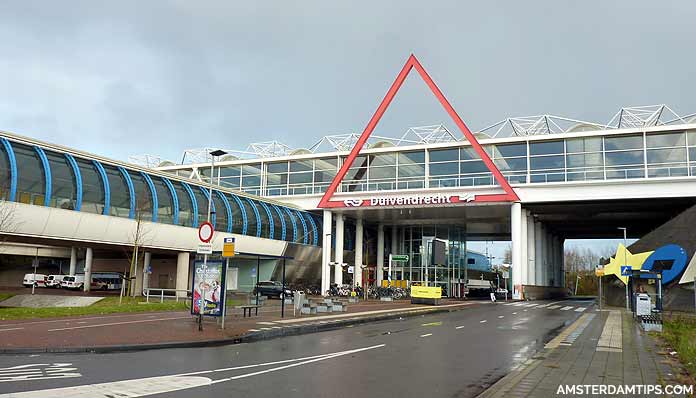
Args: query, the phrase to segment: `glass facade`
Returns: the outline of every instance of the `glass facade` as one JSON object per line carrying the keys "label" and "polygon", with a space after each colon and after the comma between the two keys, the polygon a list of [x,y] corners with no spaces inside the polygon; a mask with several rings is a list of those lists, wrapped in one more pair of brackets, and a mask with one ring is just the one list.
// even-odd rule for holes
{"label": "glass facade", "polygon": [[[4,198],[31,205],[57,207],[62,209],[134,219],[138,216],[147,221],[191,227],[196,227],[207,219],[208,199],[208,188],[192,181],[186,182],[178,180],[175,172],[166,177],[103,162],[15,141],[0,136],[0,194]],[[214,189],[211,220],[218,231],[318,245],[318,226],[322,225],[318,217],[306,212]],[[216,170],[216,177],[221,185],[259,192],[261,187],[261,163],[255,165],[235,168],[240,172],[235,176],[232,168],[225,167]],[[313,169],[306,170],[296,165],[288,166],[288,175],[313,174]],[[301,225],[300,220],[308,225]]]}
{"label": "glass facade", "polygon": [[[538,139],[538,137],[484,145],[484,149],[506,180],[512,184],[527,184],[692,176],[696,176],[696,131],[666,131],[623,134],[591,135],[584,137]],[[430,188],[475,187],[498,186],[497,181],[470,144],[457,142],[446,146],[438,145],[432,148],[401,150],[397,147],[379,150],[368,150],[355,158],[338,188],[340,192],[373,192],[387,190],[406,190]],[[304,195],[324,193],[347,156],[321,156],[315,158],[261,162],[255,161],[249,165],[237,160],[234,165],[224,165],[218,168],[220,185],[252,192],[264,196]],[[202,167],[198,173],[206,173]]]}

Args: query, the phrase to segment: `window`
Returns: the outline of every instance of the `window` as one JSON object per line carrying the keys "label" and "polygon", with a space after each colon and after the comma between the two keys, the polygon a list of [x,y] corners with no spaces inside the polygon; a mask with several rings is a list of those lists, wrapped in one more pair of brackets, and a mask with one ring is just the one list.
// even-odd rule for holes
{"label": "window", "polygon": [[11,170],[9,164],[9,160],[8,155],[5,149],[4,145],[0,145],[2,155],[0,155],[0,198],[3,200],[8,200],[9,196],[11,181]]}
{"label": "window", "polygon": [[256,213],[258,210],[251,204],[250,199],[246,198],[240,198],[243,206],[244,206],[247,216],[248,220],[247,231],[247,235],[252,236],[257,236],[257,220]]}
{"label": "window", "polygon": [[109,215],[128,218],[130,213],[130,193],[127,182],[119,170],[115,167],[107,165],[103,165],[109,182],[110,192],[110,208]]}
{"label": "window", "polygon": [[103,184],[102,178],[96,166],[92,161],[76,158],[82,181],[82,204],[81,211],[83,211],[98,214],[103,214],[105,201],[104,185]]}
{"label": "window", "polygon": [[608,151],[622,150],[635,149],[639,149],[643,147],[643,139],[642,135],[638,134],[637,135],[617,136],[613,136],[605,137],[604,141],[605,143],[605,150]]}
{"label": "window", "polygon": [[150,176],[156,191],[158,201],[157,216],[157,221],[161,223],[173,224],[174,212],[174,201],[169,189],[165,184],[161,177]]}
{"label": "window", "polygon": [[21,144],[13,143],[13,147],[15,155],[18,176],[17,181],[17,193],[16,200],[21,203],[39,205],[44,205],[44,199],[46,183],[44,169],[39,157],[34,148]]}
{"label": "window", "polygon": [[228,219],[227,208],[224,202],[217,192],[213,191],[212,193],[213,197],[213,201],[216,211],[215,215],[216,217],[215,230],[225,232],[227,232],[228,224]]}
{"label": "window", "polygon": [[531,156],[540,155],[564,154],[564,143],[561,139],[557,141],[544,141],[532,142],[529,144]]}
{"label": "window", "polygon": [[241,186],[240,180],[241,172],[241,166],[222,166],[219,168],[220,178],[220,184],[221,186],[233,189],[239,189]]}
{"label": "window", "polygon": [[686,133],[682,132],[668,132],[670,133],[647,134],[646,139],[647,148],[646,152],[647,168],[648,177],[666,177],[687,176],[689,173],[687,166],[687,160]]}
{"label": "window", "polygon": [[677,132],[679,133],[669,132],[671,133],[647,134],[646,137],[646,143],[648,148],[670,147],[685,146],[686,144],[686,136],[684,132]]}
{"label": "window", "polygon": [[267,172],[266,177],[267,191],[268,195],[287,195],[288,171],[288,162],[276,162],[267,164]]}
{"label": "window", "polygon": [[193,209],[192,202],[190,196],[187,191],[183,186],[181,182],[177,181],[172,181],[173,186],[178,199],[179,207],[179,214],[178,225],[183,226],[192,227],[196,227],[198,226],[196,222],[194,222],[198,220],[193,220]]}
{"label": "window", "polygon": [[77,186],[76,177],[72,168],[66,157],[62,154],[50,151],[45,151],[50,167],[51,173],[51,191],[50,206],[70,210],[75,210]]}
{"label": "window", "polygon": [[471,265],[475,265],[476,263],[475,259],[473,258],[467,258],[467,264]]}
{"label": "window", "polygon": [[258,195],[260,194],[261,176],[261,166],[260,162],[255,164],[243,165],[242,168],[242,175],[241,186],[243,191]]}
{"label": "window", "polygon": [[436,162],[444,162],[459,161],[459,149],[444,149],[442,150],[431,150],[429,153],[429,159],[431,163]]}
{"label": "window", "polygon": [[134,188],[136,204],[135,211],[135,217],[147,221],[152,220],[153,208],[153,194],[145,179],[141,173],[137,172],[129,172]]}
{"label": "window", "polygon": [[[192,186],[192,191],[196,200],[198,208],[198,220],[195,226],[198,226],[207,220],[208,212],[208,200],[206,194],[203,193],[203,188],[200,186]],[[212,207],[210,209],[211,213],[210,222],[215,226],[215,213],[212,212],[219,210]]]}
{"label": "window", "polygon": [[[242,213],[242,209],[238,201],[239,198],[234,196],[230,194],[226,194],[229,203],[232,211],[232,233],[243,234],[244,218]],[[247,213],[245,213],[247,217],[251,216]]]}

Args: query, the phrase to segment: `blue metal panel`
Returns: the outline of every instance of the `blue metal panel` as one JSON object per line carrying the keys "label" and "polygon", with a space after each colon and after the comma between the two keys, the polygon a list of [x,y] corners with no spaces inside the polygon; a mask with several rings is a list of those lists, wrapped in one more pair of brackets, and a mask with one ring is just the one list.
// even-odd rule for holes
{"label": "blue metal panel", "polygon": [[129,191],[130,204],[129,219],[135,219],[135,213],[136,201],[134,188],[132,180],[126,169],[118,165],[118,169],[126,181]]}
{"label": "blue metal panel", "polygon": [[242,202],[238,196],[233,194],[230,194],[239,206],[242,215],[243,225],[242,234],[246,235],[248,230],[248,219],[245,207],[244,207]]}
{"label": "blue metal panel", "polygon": [[141,176],[143,177],[151,192],[152,202],[152,222],[157,222],[158,216],[158,199],[156,191],[152,180],[148,174],[140,171]]}
{"label": "blue metal panel", "polygon": [[257,229],[256,237],[261,237],[262,229],[260,214],[256,205],[253,200],[249,199],[250,198],[245,198],[247,201],[251,206],[253,211],[254,211],[256,219]]}
{"label": "blue metal panel", "polygon": [[110,188],[108,178],[105,170],[103,166],[97,160],[92,160],[93,165],[95,166],[102,180],[105,200],[104,204],[103,215],[110,215]]}
{"label": "blue metal panel", "polygon": [[9,201],[15,201],[16,197],[18,172],[17,174],[16,158],[13,150],[9,140],[1,136],[0,139],[5,150],[7,155],[10,168],[10,184]]}
{"label": "blue metal panel", "polygon": [[286,207],[284,207],[284,209],[288,215],[291,221],[293,229],[293,237],[292,241],[297,243],[298,235],[297,224],[295,218],[295,217],[290,209]]}
{"label": "blue metal panel", "polygon": [[233,220],[233,216],[232,212],[231,207],[227,198],[222,192],[215,190],[216,194],[220,197],[224,204],[226,209],[227,217],[227,231],[225,232],[232,233]]}
{"label": "blue metal panel", "polygon": [[279,217],[281,222],[282,233],[281,236],[281,240],[286,240],[286,224],[285,219],[283,213],[277,205],[273,204],[272,205]]}
{"label": "blue metal panel", "polygon": [[270,210],[268,206],[265,202],[261,201],[258,202],[261,204],[265,211],[268,217],[270,227],[269,230],[269,239],[274,239],[274,221]]}
{"label": "blue metal panel", "polygon": [[187,192],[191,201],[192,205],[193,216],[192,225],[194,228],[198,227],[198,207],[196,198],[191,187],[187,183],[183,182],[181,182],[182,185]]}
{"label": "blue metal panel", "polygon": [[302,224],[304,233],[303,236],[303,244],[308,244],[308,230],[306,221],[303,216],[301,212],[299,210],[295,210],[296,213]]}
{"label": "blue metal panel", "polygon": [[[214,201],[212,201],[208,191],[206,188],[199,186],[198,188],[201,190],[206,198],[210,203],[211,215],[213,213],[217,214]],[[216,218],[218,217],[212,218],[211,216],[211,222],[214,229],[216,226]]]}
{"label": "blue metal panel", "polygon": [[312,225],[313,231],[314,231],[313,238],[313,245],[317,246],[318,244],[318,231],[317,226],[312,215],[308,213],[304,213],[307,217]]}
{"label": "blue metal panel", "polygon": [[79,211],[81,210],[83,191],[83,185],[81,175],[78,164],[75,159],[71,154],[65,153],[64,156],[70,165],[72,169],[75,178],[76,184],[76,197],[75,210]]}
{"label": "blue metal panel", "polygon": [[173,224],[178,226],[179,222],[179,204],[178,197],[175,190],[173,185],[170,180],[164,177],[160,177],[164,183],[167,187],[172,197],[174,210],[173,213]]}
{"label": "blue metal panel", "polygon": [[44,206],[48,207],[50,205],[52,186],[50,165],[45,153],[41,147],[33,146],[38,155],[41,161],[44,170],[45,182],[45,187]]}

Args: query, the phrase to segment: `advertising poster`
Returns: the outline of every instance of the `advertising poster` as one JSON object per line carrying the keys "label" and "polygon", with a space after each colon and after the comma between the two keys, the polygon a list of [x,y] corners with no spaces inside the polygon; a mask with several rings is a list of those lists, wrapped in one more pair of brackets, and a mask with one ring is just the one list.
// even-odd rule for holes
{"label": "advertising poster", "polygon": [[222,261],[209,261],[204,265],[202,261],[195,261],[193,269],[192,299],[191,314],[199,314],[201,306],[203,306],[203,314],[211,316],[221,316],[223,311],[225,286],[224,268]]}

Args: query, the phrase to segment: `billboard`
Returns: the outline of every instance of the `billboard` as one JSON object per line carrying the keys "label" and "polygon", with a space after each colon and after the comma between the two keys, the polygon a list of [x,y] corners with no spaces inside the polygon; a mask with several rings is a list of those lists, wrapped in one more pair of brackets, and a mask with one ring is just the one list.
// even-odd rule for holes
{"label": "billboard", "polygon": [[435,239],[432,241],[431,252],[431,265],[439,265],[443,266],[447,264],[446,251],[446,243],[441,240]]}
{"label": "billboard", "polygon": [[203,314],[211,316],[221,316],[224,310],[225,275],[222,261],[209,261],[204,265],[204,261],[195,261],[193,269],[192,286],[192,296],[191,313],[195,315],[199,314],[201,306],[203,307]]}

